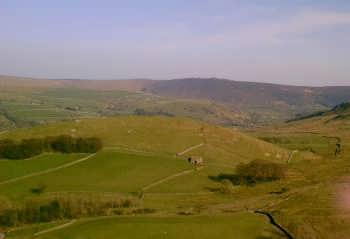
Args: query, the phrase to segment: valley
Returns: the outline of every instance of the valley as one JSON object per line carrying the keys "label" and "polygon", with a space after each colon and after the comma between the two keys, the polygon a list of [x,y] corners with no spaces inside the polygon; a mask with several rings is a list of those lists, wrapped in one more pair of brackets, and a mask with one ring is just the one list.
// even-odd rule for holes
{"label": "valley", "polygon": [[[145,103],[145,97],[156,104],[165,101],[164,109],[170,110],[169,104],[173,104],[170,98],[126,91],[94,91],[82,89],[48,89],[46,85],[44,91],[28,89],[20,96],[2,92],[2,96],[6,95],[6,101],[2,101],[7,117],[14,120],[0,133],[0,140],[27,140],[64,135],[74,138],[95,137],[102,140],[103,148],[95,153],[70,153],[48,152],[23,160],[0,159],[0,215],[1,229],[8,238],[76,238],[85,237],[102,238],[119,236],[123,238],[212,238],[216,235],[237,235],[241,238],[287,238],[283,232],[269,222],[268,217],[254,212],[266,212],[294,238],[347,238],[349,212],[338,204],[340,186],[346,184],[350,167],[350,149],[348,105],[343,104],[312,115],[274,124],[234,127],[206,117],[206,113],[196,117],[191,110],[189,116],[182,112],[170,115],[160,111],[154,114],[136,114],[131,105],[135,103],[135,109]],[[264,165],[280,165],[286,173],[280,179],[254,179],[237,175],[240,165],[248,165],[261,159]],[[21,221],[20,215],[31,207],[45,208],[56,202],[62,210],[73,210],[71,214],[56,214],[52,220],[43,215],[33,221]],[[116,113],[107,112],[103,105],[105,100],[124,104],[127,111]],[[190,158],[201,158],[198,164],[190,162]],[[29,101],[42,103],[25,105]],[[191,102],[184,98],[186,107]],[[52,115],[46,111],[52,106]],[[202,102],[192,105],[196,109]]]}

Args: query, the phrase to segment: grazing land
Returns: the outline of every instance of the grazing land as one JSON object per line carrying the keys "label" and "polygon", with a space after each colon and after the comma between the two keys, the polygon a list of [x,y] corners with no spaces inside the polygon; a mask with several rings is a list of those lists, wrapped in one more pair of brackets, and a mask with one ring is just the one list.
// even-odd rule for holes
{"label": "grazing land", "polygon": [[54,168],[65,164],[73,162],[79,158],[84,156],[84,154],[75,154],[71,155],[59,154],[44,154],[25,160],[0,160],[0,183],[7,180],[22,177],[29,174],[38,173],[48,169]]}
{"label": "grazing land", "polygon": [[[64,228],[38,235],[36,238],[58,238],[62,237],[72,239],[84,237],[85,238],[111,238],[113,237],[124,238],[208,238],[223,237],[227,235],[234,235],[238,238],[254,239],[261,235],[273,235],[278,233],[271,228],[266,220],[262,217],[258,217],[252,214],[246,213],[241,213],[231,216],[224,215],[218,216],[192,216],[184,218],[178,217],[130,217],[108,218],[100,218],[89,220],[84,220],[71,224]],[[25,230],[12,233],[11,238],[26,238],[22,236],[27,236],[28,230]]]}
{"label": "grazing land", "polygon": [[239,126],[248,127],[254,125],[262,125],[276,123],[293,118],[307,115],[313,113],[330,109],[334,106],[350,99],[349,87],[303,87],[247,82],[232,81],[224,79],[206,78],[202,79],[190,78],[160,81],[141,79],[119,80],[105,80],[31,79],[18,77],[0,76],[0,130],[15,127],[21,127],[73,119],[103,116],[128,115],[132,114],[141,115],[159,115],[188,117],[205,121],[210,123],[228,126]]}
{"label": "grazing land", "polygon": [[[64,135],[75,139],[93,137],[102,141],[103,148],[95,153],[45,153],[31,158],[15,160],[0,159],[0,231],[6,232],[6,238],[107,238],[111,237],[132,238],[212,238],[218,235],[235,235],[239,238],[286,238],[284,233],[269,222],[269,218],[255,212],[266,212],[286,231],[296,238],[347,238],[350,212],[343,208],[339,200],[343,192],[338,190],[347,183],[350,164],[350,138],[349,109],[345,103],[330,110],[271,126],[253,128],[242,130],[230,127],[224,127],[183,117],[148,114],[140,110],[138,115],[125,114],[114,116],[102,113],[81,117],[75,114],[82,109],[64,105],[64,111],[72,111],[71,117],[38,124],[19,126],[15,119],[0,135],[0,140],[12,140],[16,142],[27,139],[34,139]],[[45,93],[72,99],[74,94],[90,108],[93,104],[87,95],[91,94],[93,101],[105,93],[112,98],[113,93],[101,91],[96,96],[80,89],[63,90],[55,93],[56,89],[48,89],[45,85]],[[22,108],[15,104],[12,109],[6,108],[6,115]],[[21,213],[28,217],[28,210],[40,215],[27,220]],[[117,91],[125,96],[144,94]],[[35,116],[24,106],[20,118],[26,110],[29,117]],[[94,112],[102,106],[97,102],[94,108],[86,112]],[[195,163],[190,158],[202,160]],[[74,211],[67,214],[67,208]],[[46,111],[43,116],[49,116]]]}

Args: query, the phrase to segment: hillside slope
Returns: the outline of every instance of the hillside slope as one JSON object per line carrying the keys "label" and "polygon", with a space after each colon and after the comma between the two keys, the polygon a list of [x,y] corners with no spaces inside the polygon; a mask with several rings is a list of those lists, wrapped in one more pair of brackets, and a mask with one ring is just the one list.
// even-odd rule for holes
{"label": "hillside slope", "polygon": [[188,148],[196,145],[203,144],[203,146],[190,152],[192,153],[199,154],[213,162],[227,164],[232,166],[243,161],[249,161],[258,158],[270,157],[274,160],[286,160],[288,152],[272,145],[241,133],[237,130],[210,125],[205,123],[184,118],[152,116],[154,117],[130,116],[125,116],[121,117],[86,119],[57,123],[34,127],[14,130],[0,135],[0,138],[11,138],[18,140],[23,138],[40,137],[51,135],[69,134],[75,136],[90,136],[99,137],[103,140],[106,147],[111,148],[132,149],[137,151],[158,153],[171,155],[173,156],[180,152],[184,151]]}
{"label": "hillside slope", "polygon": [[303,172],[305,176],[302,186],[313,184],[312,188],[306,189],[275,208],[275,210],[283,210],[285,214],[283,217],[287,220],[302,222],[294,225],[296,238],[348,238],[349,232],[349,209],[348,205],[349,193],[348,189],[350,184],[349,176],[350,142],[350,103],[343,103],[328,110],[292,121],[269,127],[256,129],[252,134],[268,142],[272,143],[290,150],[296,155],[301,152],[317,155],[319,159],[315,158],[309,162],[305,161],[298,166],[299,172]]}
{"label": "hillside slope", "polygon": [[342,102],[350,99],[350,87],[341,86],[337,87],[311,87],[293,86],[272,84],[262,83],[233,81],[224,79],[206,78],[189,78],[185,79],[179,79],[167,81],[157,81],[147,87],[145,91],[164,96],[180,98],[201,99],[211,100],[225,104],[229,106],[235,106],[258,116],[262,121],[274,119],[287,119],[299,114],[306,114],[331,107]]}
{"label": "hillside slope", "polygon": [[154,81],[147,80],[50,80],[0,76],[0,131],[6,129],[16,127],[24,127],[58,121],[101,116],[128,115],[161,115],[187,117],[198,119],[211,123],[223,125],[238,125],[243,126],[251,123],[250,116],[234,107],[227,108],[221,104],[204,100],[168,99],[170,98],[150,94],[140,91],[147,85]]}
{"label": "hillside slope", "polygon": [[147,79],[139,79],[117,80],[91,80],[69,79],[39,79],[22,77],[6,76],[0,76],[0,89],[14,89],[18,88],[23,89],[33,89],[72,88],[92,90],[99,90],[103,91],[108,90],[121,90],[135,92],[140,91],[144,88],[151,84],[154,81]]}
{"label": "hillside slope", "polygon": [[[130,113],[127,108],[139,109],[136,104],[151,103],[146,107],[140,109],[155,115],[160,112],[173,114],[177,116],[185,116],[205,120],[211,123],[230,125],[246,126],[255,123],[264,123],[279,122],[293,118],[307,115],[314,112],[325,111],[342,102],[350,100],[350,86],[318,87],[310,87],[294,86],[249,82],[244,82],[212,78],[190,78],[170,80],[153,80],[141,79],[119,80],[107,80],[37,79],[14,77],[0,76],[0,86],[4,93],[11,95],[19,91],[24,92],[31,97],[56,91],[54,95],[50,95],[50,101],[57,105],[67,92],[73,93],[70,98],[81,100],[82,95],[100,96],[99,98],[105,96],[102,105],[115,104],[109,98],[124,92],[122,103],[117,103],[115,108],[121,108],[112,112],[117,114]],[[103,106],[99,105],[97,110],[93,112],[92,116],[104,111]],[[136,102],[132,100],[136,93],[140,100]]]}

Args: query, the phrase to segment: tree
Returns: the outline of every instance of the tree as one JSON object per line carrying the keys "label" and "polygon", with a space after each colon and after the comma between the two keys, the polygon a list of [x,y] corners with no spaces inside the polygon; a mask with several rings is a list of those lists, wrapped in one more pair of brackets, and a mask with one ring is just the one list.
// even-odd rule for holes
{"label": "tree", "polygon": [[239,177],[243,178],[248,181],[251,180],[252,182],[265,181],[269,181],[278,180],[284,178],[285,176],[286,169],[280,164],[273,162],[265,160],[255,160],[246,164],[242,163],[236,166],[236,173]]}

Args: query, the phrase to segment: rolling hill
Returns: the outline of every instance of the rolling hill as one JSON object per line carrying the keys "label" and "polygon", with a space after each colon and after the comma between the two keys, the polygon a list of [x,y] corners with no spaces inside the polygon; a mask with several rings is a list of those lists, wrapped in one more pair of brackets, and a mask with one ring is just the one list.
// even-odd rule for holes
{"label": "rolling hill", "polygon": [[[96,154],[74,154],[70,155],[51,153],[41,155],[28,160],[19,161],[13,160],[0,160],[0,202],[11,202],[14,207],[32,202],[40,202],[61,197],[68,198],[96,198],[100,199],[126,197],[135,202],[135,206],[118,209],[118,215],[111,211],[109,217],[99,217],[83,218],[69,222],[67,227],[74,230],[65,232],[67,238],[76,238],[75,226],[92,229],[89,234],[101,238],[108,236],[115,236],[117,232],[124,237],[136,236],[142,238],[152,232],[156,232],[155,238],[162,238],[159,227],[168,232],[170,238],[181,235],[185,238],[196,236],[211,237],[219,231],[236,234],[243,238],[255,239],[260,236],[278,232],[263,217],[247,212],[241,208],[238,213],[227,214],[217,213],[216,205],[232,202],[231,194],[220,193],[221,182],[212,179],[222,173],[231,174],[238,163],[251,161],[258,158],[267,159],[284,164],[289,156],[289,151],[249,136],[235,130],[184,118],[152,116],[118,116],[120,117],[83,119],[12,130],[0,135],[0,139],[11,139],[18,140],[26,138],[66,134],[74,136],[91,136],[100,137],[104,143],[104,149]],[[52,224],[40,224],[16,228],[8,234],[9,238],[29,238],[34,234],[39,233],[41,238],[55,237],[55,231],[62,233],[67,222],[57,221],[64,226],[45,231]],[[194,166],[186,159],[194,155],[204,157],[204,163],[200,166]],[[139,229],[130,234],[130,230],[120,231],[115,228],[123,225]],[[41,194],[32,193],[34,188],[41,186],[45,189]],[[251,195],[250,191],[243,193],[237,192],[237,196],[244,197]],[[149,215],[142,215],[143,210],[153,212]],[[213,218],[221,223],[212,225]],[[199,226],[198,222],[207,226]],[[102,225],[104,231],[99,231]],[[233,220],[235,225],[231,225]]]}
{"label": "rolling hill", "polygon": [[[91,103],[88,105],[95,105],[95,109],[86,109],[81,111],[91,113],[84,116],[123,114],[134,114],[135,110],[149,114],[167,114],[202,119],[212,123],[224,125],[250,126],[254,124],[264,124],[274,122],[279,122],[293,118],[307,115],[311,113],[328,110],[338,104],[350,99],[350,87],[345,86],[323,87],[310,87],[294,86],[249,82],[244,82],[212,78],[189,78],[170,80],[151,80],[145,79],[109,80],[49,79],[38,79],[4,76],[0,76],[0,86],[3,91],[0,97],[2,102],[8,100],[17,101],[8,96],[20,91],[26,98],[26,102],[18,103],[23,105],[36,104],[40,95],[41,101],[46,100],[43,96],[54,105],[62,105],[62,97],[72,101],[68,107],[76,107],[81,100],[86,100],[86,96],[90,95],[95,104]],[[81,113],[67,111],[63,108],[57,107],[63,114],[57,114],[59,118],[82,117]],[[11,118],[11,110],[7,110],[6,104],[4,102],[0,107],[3,112],[0,122],[4,125],[10,125],[5,119],[6,111]],[[53,109],[52,105],[47,106],[43,104],[44,108]],[[34,122],[40,121],[39,116]],[[48,121],[42,117],[42,121]]]}
{"label": "rolling hill", "polygon": [[[30,238],[34,235],[40,238],[55,238],[63,235],[67,238],[78,238],[78,235],[94,235],[98,238],[117,235],[145,237],[151,233],[156,238],[162,238],[161,231],[168,231],[170,239],[178,234],[185,238],[208,235],[208,239],[218,231],[239,235],[243,238],[284,238],[264,217],[253,213],[256,209],[270,211],[277,221],[297,238],[325,235],[341,238],[349,233],[343,218],[349,214],[335,211],[334,201],[336,197],[334,190],[342,176],[347,174],[349,166],[347,148],[337,157],[333,157],[334,147],[338,140],[333,137],[341,131],[331,132],[320,128],[321,123],[327,127],[332,123],[320,122],[318,126],[306,132],[306,127],[312,126],[316,119],[294,122],[273,128],[260,128],[254,132],[261,140],[231,128],[226,128],[184,118],[159,116],[120,116],[116,117],[81,119],[11,130],[0,135],[0,139],[10,138],[16,140],[26,138],[65,134],[87,137],[91,136],[100,137],[104,143],[104,149],[96,154],[86,155],[44,154],[26,161],[0,161],[0,202],[10,202],[17,206],[33,201],[38,202],[58,198],[97,198],[102,199],[128,197],[136,204],[131,207],[111,211],[108,217],[86,217],[15,228],[10,231],[7,238]],[[289,170],[285,179],[258,184],[254,186],[232,185],[228,179],[220,181],[220,177],[230,177],[235,171],[236,165],[242,162],[249,162],[255,159],[265,159],[280,163]],[[186,160],[189,156],[202,156],[205,163],[197,168]],[[40,195],[32,192],[40,185],[45,189]],[[136,228],[140,231],[122,230],[122,226]],[[209,223],[210,220],[220,221],[220,225]],[[336,112],[343,111],[344,107],[336,107]],[[349,135],[343,130],[339,137]],[[336,234],[327,228],[335,228]],[[341,138],[344,145],[348,142]],[[158,224],[163,230],[157,230]]]}
{"label": "rolling hill", "polygon": [[118,90],[135,92],[140,91],[144,88],[151,84],[154,81],[147,79],[139,79],[117,80],[92,80],[70,79],[38,79],[25,77],[5,76],[0,76],[0,87],[3,89],[37,89],[70,88],[74,88],[91,90],[108,91]]}
{"label": "rolling hill", "polygon": [[11,138],[17,140],[25,138],[51,136],[63,134],[86,137],[90,136],[94,137],[98,137],[102,139],[106,147],[114,147],[166,154],[173,156],[191,146],[203,143],[203,147],[195,150],[206,158],[210,159],[217,163],[222,162],[233,166],[239,162],[264,156],[267,151],[271,156],[279,154],[285,158],[287,153],[267,143],[245,135],[234,129],[220,127],[189,119],[174,117],[146,116],[119,116],[121,117],[97,118],[85,119],[56,123],[33,127],[13,130],[0,135],[0,138]]}
{"label": "rolling hill", "polygon": [[170,97],[193,99],[204,99],[222,103],[230,107],[236,107],[240,109],[244,112],[248,112],[257,117],[257,121],[280,120],[291,118],[297,115],[304,115],[313,112],[327,109],[345,101],[350,100],[350,86],[326,87],[310,87],[281,85],[262,83],[233,81],[231,80],[211,78],[189,78],[185,79],[179,79],[167,81],[157,81],[146,87],[145,91],[155,94]]}
{"label": "rolling hill", "polygon": [[344,205],[342,197],[348,197],[349,193],[346,189],[349,185],[350,133],[350,107],[349,103],[342,103],[329,110],[321,112],[287,122],[263,128],[255,129],[249,132],[256,137],[279,146],[290,150],[296,154],[301,153],[317,155],[318,159],[314,159],[303,165],[299,165],[299,172],[303,172],[304,178],[303,183],[304,187],[311,187],[307,190],[301,191],[274,209],[285,211],[284,218],[289,218],[303,223],[294,226],[297,230],[295,234],[297,238],[347,238],[349,221],[349,215],[350,211]]}
{"label": "rolling hill", "polygon": [[[250,120],[248,115],[234,108],[226,108],[220,104],[202,100],[171,99],[141,92],[129,91],[119,85],[125,83],[126,87],[131,87],[133,81],[90,81],[68,80],[43,80],[23,79],[4,77],[0,78],[0,83],[1,87],[0,96],[0,130],[15,127],[23,127],[79,118],[85,118],[103,116],[128,115],[159,115],[188,117],[196,119],[201,119],[211,123],[223,125],[244,125],[249,124]],[[144,83],[143,79],[136,82]],[[112,86],[119,86],[115,88]]]}

